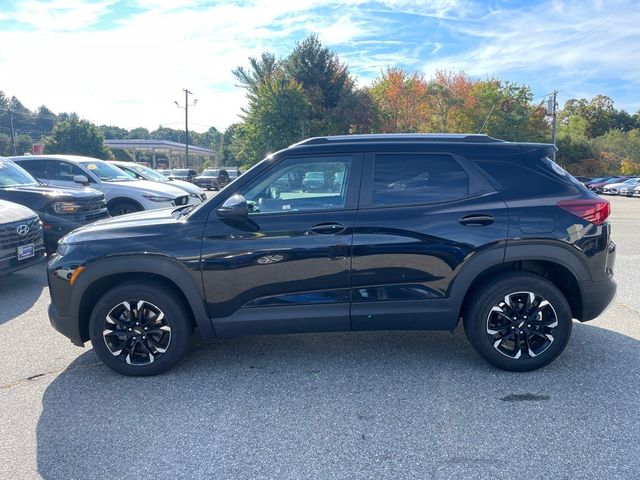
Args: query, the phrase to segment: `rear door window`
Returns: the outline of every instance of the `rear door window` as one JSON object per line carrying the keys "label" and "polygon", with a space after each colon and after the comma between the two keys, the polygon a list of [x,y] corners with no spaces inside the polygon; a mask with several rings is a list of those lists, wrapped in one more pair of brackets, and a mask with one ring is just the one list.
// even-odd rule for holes
{"label": "rear door window", "polygon": [[434,154],[377,154],[374,163],[372,205],[377,206],[406,205],[417,205],[450,201],[466,197],[469,193],[469,178],[467,173],[454,158],[448,155]]}

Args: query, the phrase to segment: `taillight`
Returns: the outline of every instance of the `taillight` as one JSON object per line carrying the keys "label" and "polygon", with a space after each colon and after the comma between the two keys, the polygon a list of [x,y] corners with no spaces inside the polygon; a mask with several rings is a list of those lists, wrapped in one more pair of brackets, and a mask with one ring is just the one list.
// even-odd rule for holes
{"label": "taillight", "polygon": [[602,199],[579,199],[577,200],[567,200],[558,202],[558,206],[563,209],[595,225],[599,225],[604,223],[610,215],[611,211],[610,203],[606,200]]}

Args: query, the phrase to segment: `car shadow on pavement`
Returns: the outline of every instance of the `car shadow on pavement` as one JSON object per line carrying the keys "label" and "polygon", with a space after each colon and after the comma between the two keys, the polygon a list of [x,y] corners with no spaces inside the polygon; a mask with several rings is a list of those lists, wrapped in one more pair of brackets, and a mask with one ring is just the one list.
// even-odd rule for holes
{"label": "car shadow on pavement", "polygon": [[36,302],[41,295],[44,288],[47,287],[46,268],[44,264],[39,264],[23,270],[5,275],[0,277],[0,325],[15,318],[29,310]]}
{"label": "car shadow on pavement", "polygon": [[165,375],[148,378],[130,378],[117,375],[95,361],[92,351],[83,354],[47,387],[37,428],[38,474],[47,479],[90,478],[119,478],[130,474],[138,478],[295,478],[495,478],[504,475],[505,464],[526,478],[582,478],[590,472],[601,478],[632,478],[640,468],[637,445],[640,422],[637,410],[640,379],[640,343],[634,338],[591,325],[575,324],[573,337],[565,353],[548,367],[531,373],[507,373],[489,366],[472,351],[462,332],[377,332],[295,335],[233,338],[196,346],[190,356]]}

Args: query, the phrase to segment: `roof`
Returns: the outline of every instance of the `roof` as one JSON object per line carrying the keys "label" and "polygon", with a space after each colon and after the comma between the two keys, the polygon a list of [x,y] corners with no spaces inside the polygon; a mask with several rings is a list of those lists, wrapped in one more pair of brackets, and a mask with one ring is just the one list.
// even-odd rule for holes
{"label": "roof", "polygon": [[376,143],[388,142],[393,143],[443,143],[464,145],[465,144],[483,144],[504,145],[523,145],[541,147],[547,147],[551,144],[520,142],[509,142],[491,137],[485,134],[472,134],[466,133],[448,134],[426,133],[401,133],[397,134],[372,134],[340,135],[308,138],[291,146],[307,146],[316,145]]}
{"label": "roof", "polygon": [[426,134],[422,133],[402,133],[398,134],[372,134],[340,135],[309,138],[298,143],[295,145],[311,145],[327,143],[351,143],[356,142],[360,143],[367,142],[395,141],[412,142],[418,141],[423,142],[486,143],[503,143],[504,141],[492,138],[484,134],[436,134],[430,133]]}
{"label": "roof", "polygon": [[9,157],[9,159],[14,160],[22,161],[23,160],[30,160],[43,159],[56,160],[54,159],[64,160],[72,162],[87,162],[106,161],[101,159],[91,157],[75,155],[55,154],[44,154],[42,155],[28,155]]}

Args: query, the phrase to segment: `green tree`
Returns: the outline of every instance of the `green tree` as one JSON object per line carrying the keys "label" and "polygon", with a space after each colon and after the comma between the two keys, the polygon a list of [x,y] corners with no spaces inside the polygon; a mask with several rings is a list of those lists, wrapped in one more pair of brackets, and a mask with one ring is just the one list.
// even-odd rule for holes
{"label": "green tree", "polygon": [[304,119],[304,136],[317,136],[335,134],[347,134],[354,121],[351,111],[345,107],[354,101],[355,82],[349,74],[347,66],[340,61],[339,57],[328,48],[324,47],[316,35],[312,35],[297,44],[293,51],[283,62],[287,76],[300,85],[306,104]]}
{"label": "green tree", "polygon": [[275,55],[269,52],[265,52],[259,58],[249,57],[249,68],[240,66],[232,71],[238,82],[238,86],[247,90],[247,97],[250,101],[255,100],[259,87],[269,79],[277,72],[282,72],[282,64],[276,59]]}
{"label": "green tree", "polygon": [[12,147],[11,138],[8,134],[0,133],[0,156],[8,156],[13,155],[13,151]]}
{"label": "green tree", "polygon": [[151,138],[150,133],[148,129],[142,127],[138,127],[129,131],[126,137],[128,139],[149,139]]}
{"label": "green tree", "polygon": [[266,156],[291,144],[302,139],[303,133],[303,127],[300,117],[307,107],[301,85],[295,81],[286,77],[282,72],[272,76],[258,87],[255,98],[249,105],[248,113],[243,124],[237,128],[232,141],[232,151],[235,159],[243,164],[254,164]]}
{"label": "green tree", "polygon": [[123,128],[115,126],[101,125],[99,128],[102,132],[105,139],[126,139],[128,134],[127,130]]}
{"label": "green tree", "polygon": [[76,114],[71,114],[67,120],[59,121],[55,124],[51,135],[45,139],[44,149],[48,153],[54,153],[84,155],[97,158],[106,159],[110,158],[111,152],[105,144],[103,134],[97,126],[90,122],[85,120],[81,120]]}
{"label": "green tree", "polygon": [[19,155],[27,154],[31,153],[33,144],[34,143],[32,137],[27,134],[23,133],[16,136],[16,150]]}
{"label": "green tree", "polygon": [[640,129],[634,129],[627,132],[619,130],[611,130],[605,134],[593,140],[593,147],[600,157],[605,160],[610,164],[613,171],[618,172],[622,167],[624,161],[626,170],[632,170],[631,164],[640,164]]}

